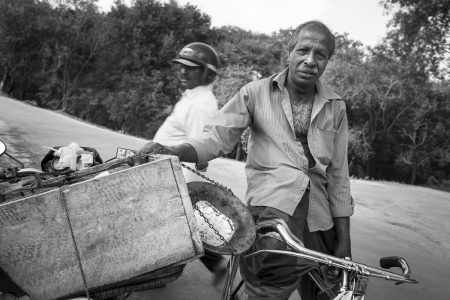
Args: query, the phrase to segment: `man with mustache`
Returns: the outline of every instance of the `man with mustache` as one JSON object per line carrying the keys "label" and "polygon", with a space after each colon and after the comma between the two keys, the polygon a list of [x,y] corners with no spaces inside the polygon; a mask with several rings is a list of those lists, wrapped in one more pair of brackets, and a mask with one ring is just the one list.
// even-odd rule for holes
{"label": "man with mustache", "polygon": [[[266,79],[252,82],[243,87],[220,111],[211,123],[207,125],[201,137],[179,145],[166,147],[159,144],[148,143],[141,149],[141,153],[157,152],[177,154],[182,161],[201,162],[208,161],[231,151],[242,133],[247,127],[251,128],[246,165],[247,182],[248,186],[246,197],[247,204],[257,224],[275,219],[281,222],[309,248],[341,257],[351,257],[350,232],[350,217],[353,213],[354,204],[350,194],[350,186],[347,157],[348,129],[345,105],[340,96],[323,84],[320,79],[335,48],[334,34],[322,23],[315,20],[300,25],[295,31],[288,45],[289,54],[288,66],[285,70]],[[303,300],[320,298],[320,293],[307,274],[313,268],[308,261],[275,254],[262,254],[248,259],[240,258],[240,270],[245,283],[248,299],[287,299],[297,288]],[[286,250],[286,246],[276,234],[258,234],[256,240],[246,254],[262,249]],[[325,269],[323,273],[332,287],[339,275],[332,269]]]}

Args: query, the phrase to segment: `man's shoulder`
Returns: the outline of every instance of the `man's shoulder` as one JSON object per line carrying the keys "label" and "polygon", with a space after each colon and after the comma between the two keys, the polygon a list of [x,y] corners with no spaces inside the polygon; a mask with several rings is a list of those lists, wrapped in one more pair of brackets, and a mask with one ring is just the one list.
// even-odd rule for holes
{"label": "man's shoulder", "polygon": [[214,94],[213,95],[212,91],[209,93],[204,93],[200,94],[194,99],[193,100],[195,101],[191,101],[190,104],[191,109],[198,110],[202,110],[211,111],[218,110],[218,101]]}
{"label": "man's shoulder", "polygon": [[190,98],[196,102],[204,101],[205,102],[217,102],[217,100],[213,92],[212,88],[202,86],[196,89],[195,93],[191,94],[190,97]]}
{"label": "man's shoulder", "polygon": [[272,86],[274,77],[278,74],[274,74],[269,77],[249,82],[244,87],[248,90],[253,92],[254,91],[258,91],[263,89],[267,89],[268,87]]}
{"label": "man's shoulder", "polygon": [[330,86],[319,79],[316,83],[316,88],[318,96],[328,101],[335,102],[333,101],[338,101],[342,102],[342,97],[331,87]]}
{"label": "man's shoulder", "polygon": [[345,103],[341,98],[337,99],[331,99],[325,103],[326,104],[324,105],[329,107],[329,110],[326,111],[333,112],[334,115],[339,116],[346,112],[346,107]]}

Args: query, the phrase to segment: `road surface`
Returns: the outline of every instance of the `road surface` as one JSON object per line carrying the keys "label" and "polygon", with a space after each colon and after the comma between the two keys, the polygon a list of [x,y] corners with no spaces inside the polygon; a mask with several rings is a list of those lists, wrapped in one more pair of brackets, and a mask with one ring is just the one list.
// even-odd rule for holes
{"label": "road surface", "polygon": [[[397,255],[407,259],[412,269],[413,277],[419,280],[419,285],[406,285],[395,286],[391,283],[380,279],[371,279],[366,299],[408,299],[412,300],[435,299],[450,299],[450,193],[435,190],[427,188],[394,183],[359,180],[351,180],[352,193],[356,203],[355,213],[352,219],[351,235],[354,260],[377,266],[379,257]],[[0,96],[0,140],[7,141],[8,151],[18,156],[28,164],[38,167],[40,160],[47,151],[43,146],[67,145],[74,140],[81,145],[96,148],[104,160],[114,156],[117,146],[133,149],[138,149],[144,144],[145,140],[110,131],[97,126],[87,124],[51,111],[42,109]],[[152,290],[135,293],[128,299],[152,299],[201,300],[220,299],[220,289],[212,286],[212,275],[197,261],[188,264],[181,278],[162,289]],[[212,160],[207,175],[231,188],[239,198],[244,199],[246,182],[242,163],[225,159]],[[6,162],[3,156],[0,160],[0,166]],[[290,299],[299,299],[298,295],[293,295]]]}

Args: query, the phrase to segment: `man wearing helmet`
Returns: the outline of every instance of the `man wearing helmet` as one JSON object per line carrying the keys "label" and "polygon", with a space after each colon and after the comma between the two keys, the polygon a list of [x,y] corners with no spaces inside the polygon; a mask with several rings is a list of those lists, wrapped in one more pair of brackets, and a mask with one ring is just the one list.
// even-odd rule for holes
{"label": "man wearing helmet", "polygon": [[215,50],[210,46],[204,43],[194,42],[183,47],[178,56],[173,62],[179,65],[179,76],[182,88],[185,89],[181,98],[176,104],[171,115],[164,122],[154,136],[153,141],[170,146],[185,142],[190,138],[196,138],[201,135],[204,125],[217,113],[218,109],[217,101],[212,91],[212,84],[216,77],[218,65],[218,56]]}
{"label": "man wearing helmet", "polygon": [[[354,204],[351,198],[347,156],[348,138],[348,128],[345,104],[341,97],[321,82],[320,78],[324,72],[335,47],[334,36],[326,25],[317,21],[309,21],[298,26],[288,44],[288,68],[267,78],[252,82],[243,87],[218,113],[211,124],[207,125],[201,137],[179,145],[166,147],[160,144],[148,143],[139,152],[175,153],[183,161],[200,162],[207,161],[231,151],[242,133],[249,126],[251,131],[248,146],[248,154],[246,163],[247,187],[246,201],[256,224],[274,220],[281,222],[308,248],[341,257],[351,257],[350,217],[353,213]],[[305,274],[313,267],[303,260],[271,253],[259,255],[247,260],[241,257],[240,268],[249,300],[264,299],[285,300],[298,288],[302,300],[319,299],[317,288]],[[271,233],[258,233],[256,239],[246,254],[263,249],[286,250],[286,244]],[[333,287],[339,274],[333,269],[328,269],[323,272]]]}
{"label": "man wearing helmet", "polygon": [[[168,116],[153,138],[153,142],[160,143],[166,145],[174,145],[186,142],[190,138],[197,138],[201,135],[204,125],[218,112],[218,103],[212,91],[212,85],[218,73],[218,64],[219,60],[218,55],[212,47],[206,44],[198,42],[194,42],[189,44],[182,48],[177,57],[172,61],[179,66],[179,76],[182,88],[184,89],[181,99],[177,102],[170,116]],[[223,276],[226,269],[226,260],[220,255],[205,250],[205,254],[201,259],[204,265],[216,275],[214,283],[218,283]],[[190,171],[183,169],[186,182],[198,181],[202,181],[203,179]],[[199,169],[206,170],[207,163],[195,166]]]}

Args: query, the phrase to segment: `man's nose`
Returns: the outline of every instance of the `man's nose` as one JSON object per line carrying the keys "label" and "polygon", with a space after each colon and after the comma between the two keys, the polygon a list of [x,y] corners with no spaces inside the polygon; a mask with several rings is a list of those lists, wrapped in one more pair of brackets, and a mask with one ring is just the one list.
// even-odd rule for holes
{"label": "man's nose", "polygon": [[309,65],[313,65],[315,64],[315,60],[313,51],[310,51],[307,55],[305,59],[305,63]]}

